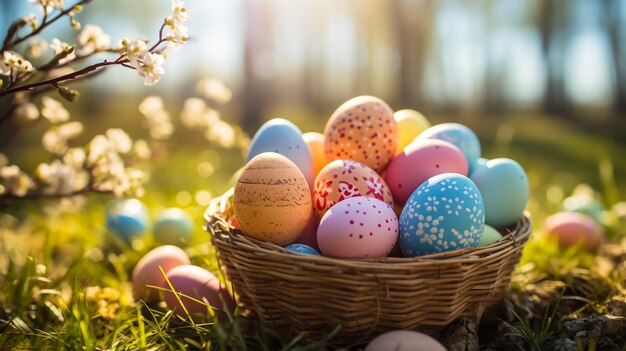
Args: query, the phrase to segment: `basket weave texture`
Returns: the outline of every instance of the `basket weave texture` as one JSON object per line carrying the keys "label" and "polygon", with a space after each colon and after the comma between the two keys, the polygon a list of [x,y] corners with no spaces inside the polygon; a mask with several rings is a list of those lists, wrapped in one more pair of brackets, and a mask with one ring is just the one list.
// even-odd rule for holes
{"label": "basket weave texture", "polygon": [[322,337],[341,326],[333,340],[345,343],[366,341],[385,331],[401,329],[417,330],[431,334],[435,334],[460,317],[479,320],[487,306],[499,299],[510,282],[512,271],[520,259],[522,250],[530,235],[531,223],[528,215],[524,215],[516,224],[507,229],[503,238],[497,242],[482,248],[466,249],[414,258],[398,258],[388,257],[379,259],[349,260],[293,253],[277,245],[247,237],[227,223],[232,215],[232,190],[213,200],[204,216],[207,230],[210,234],[223,270],[233,285],[243,307],[254,314],[265,324],[279,331],[302,333],[309,338]]}

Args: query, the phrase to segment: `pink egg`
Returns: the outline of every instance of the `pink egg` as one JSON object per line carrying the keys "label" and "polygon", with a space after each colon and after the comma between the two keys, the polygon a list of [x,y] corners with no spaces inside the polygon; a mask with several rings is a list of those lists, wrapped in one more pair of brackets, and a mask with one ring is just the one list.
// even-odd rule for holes
{"label": "pink egg", "polygon": [[601,247],[605,240],[603,228],[595,222],[595,220],[588,216],[577,212],[560,212],[547,218],[544,224],[544,232],[546,236],[558,239],[560,245],[564,247],[568,247],[580,245],[587,250],[592,251],[596,251]]}
{"label": "pink egg", "polygon": [[340,258],[372,258],[385,257],[392,249],[398,238],[398,221],[393,209],[383,201],[369,197],[360,196],[346,199],[336,204],[325,213],[320,222],[317,233],[317,239],[321,253],[325,256]]}
{"label": "pink egg", "polygon": [[305,228],[298,238],[295,243],[307,245],[313,248],[319,252],[319,247],[317,241],[317,230],[319,222],[315,214],[312,211],[311,216]]}
{"label": "pink egg", "polygon": [[147,287],[148,285],[166,288],[167,284],[165,278],[160,268],[167,274],[172,269],[177,266],[190,264],[190,260],[186,253],[178,247],[171,245],[164,245],[152,250],[142,257],[136,265],[132,273],[132,282],[133,294],[135,298],[142,299],[147,302],[153,302],[158,300],[159,290]]}
{"label": "pink egg", "polygon": [[468,165],[467,160],[461,150],[452,144],[446,141],[431,139],[416,140],[404,148],[403,152],[397,155],[390,164],[387,170],[386,181],[393,195],[394,201],[403,204],[407,201],[410,196],[423,182],[436,175],[444,173],[458,173],[467,176],[468,172]]}
{"label": "pink egg", "polygon": [[[225,285],[218,280],[212,273],[200,267],[192,265],[182,265],[174,268],[169,271],[167,276],[172,286],[177,293],[181,293],[180,299],[189,313],[193,317],[205,317],[209,315],[208,308],[205,304],[192,300],[205,301],[211,306],[219,310],[232,310],[234,304]],[[179,316],[186,318],[187,316],[184,310],[173,293],[170,291],[163,294],[168,307],[175,310]]]}
{"label": "pink egg", "polygon": [[446,349],[435,339],[427,335],[418,332],[406,330],[398,330],[385,333],[377,337],[366,346],[365,351],[445,351]]}

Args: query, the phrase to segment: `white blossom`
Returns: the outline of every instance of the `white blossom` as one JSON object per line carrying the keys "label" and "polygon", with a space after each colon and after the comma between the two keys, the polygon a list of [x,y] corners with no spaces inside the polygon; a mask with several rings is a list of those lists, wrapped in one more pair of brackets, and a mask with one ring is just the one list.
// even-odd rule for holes
{"label": "white blossom", "polygon": [[78,170],[83,168],[86,158],[86,153],[84,149],[79,147],[74,148],[69,148],[63,156],[63,162],[68,165]]}
{"label": "white blossom", "polygon": [[156,84],[160,80],[162,75],[164,74],[164,70],[162,66],[164,59],[161,55],[154,53],[146,53],[142,58],[142,62],[137,68],[140,75],[145,78],[144,84],[147,86],[152,86]]}
{"label": "white blossom", "polygon": [[146,141],[142,139],[140,139],[135,141],[133,149],[133,152],[136,157],[142,160],[148,160],[152,156],[152,152]]}
{"label": "white blossom", "polygon": [[141,113],[145,115],[151,114],[157,112],[163,111],[164,107],[163,100],[158,96],[149,96],[144,99],[140,104],[138,108]]}
{"label": "white blossom", "polygon": [[43,190],[43,194],[51,194],[68,195],[85,187],[87,183],[88,177],[85,172],[80,172],[71,166],[63,163],[58,159],[49,164],[43,163],[39,165],[36,172],[41,181],[47,185]]}
{"label": "white blossom", "polygon": [[30,102],[26,102],[21,104],[16,108],[15,113],[16,117],[22,120],[31,121],[37,119],[39,116],[39,111],[35,105],[36,104],[34,104]]}
{"label": "white blossom", "polygon": [[42,7],[46,13],[49,13],[55,9],[55,8],[62,9],[63,5],[63,0],[29,0],[30,3],[39,3]]}
{"label": "white blossom", "polygon": [[42,146],[48,151],[54,154],[60,155],[64,153],[68,150],[68,141],[80,135],[83,130],[83,125],[79,122],[70,122],[56,127],[52,127],[46,132],[44,134],[42,138]]}
{"label": "white blossom", "polygon": [[124,153],[128,153],[132,148],[132,141],[126,132],[121,129],[117,128],[110,128],[105,133],[109,141],[110,146],[115,152]]}
{"label": "white blossom", "polygon": [[67,121],[70,117],[69,113],[63,106],[60,102],[54,99],[47,96],[42,97],[42,105],[41,114],[53,124]]}
{"label": "white blossom", "polygon": [[5,166],[0,169],[0,177],[4,181],[3,188],[3,194],[8,193],[12,194],[19,197],[23,197],[27,194],[29,190],[35,188],[35,184],[29,176],[24,172],[16,165],[9,166]]}
{"label": "white blossom", "polygon": [[163,102],[161,98],[157,96],[151,96],[146,98],[140,103],[139,108],[140,113],[142,113],[146,119],[151,137],[158,140],[164,140],[170,137],[174,131],[174,126],[171,122],[170,114],[164,110]]}
{"label": "white blossom", "polygon": [[[68,52],[72,47],[70,44],[63,42],[56,38],[53,38],[50,44],[50,47],[53,51],[55,55],[58,55],[64,52]],[[63,59],[59,60],[59,64],[63,64],[70,61],[74,60],[76,58],[76,54],[75,51],[73,51],[65,57]]]}
{"label": "white blossom", "polygon": [[29,72],[32,72],[34,69],[30,62],[19,55],[13,52],[5,51],[0,59],[0,75],[9,76],[14,80],[19,77],[20,77]]}
{"label": "white blossom", "polygon": [[215,79],[203,79],[196,84],[196,91],[201,94],[205,97],[214,101],[220,104],[224,104],[231,100],[232,96],[232,93],[221,80]]}
{"label": "white blossom", "polygon": [[167,40],[177,44],[182,44],[187,42],[188,38],[188,27],[181,24],[176,23],[171,26],[170,29],[169,35],[167,36]]}
{"label": "white blossom", "polygon": [[30,41],[27,50],[28,56],[32,58],[38,58],[42,56],[48,48],[48,43],[44,40],[40,38],[35,38]]}
{"label": "white blossom", "polygon": [[173,20],[175,24],[181,24],[185,22],[188,18],[188,13],[186,8],[183,2],[175,0],[172,3],[172,20]]}
{"label": "white blossom", "polygon": [[126,42],[125,49],[125,53],[132,66],[137,69],[139,68],[140,61],[145,55],[149,53],[148,50],[147,43],[142,40],[136,40],[131,42]]}
{"label": "white blossom", "polygon": [[102,28],[96,25],[88,24],[84,28],[77,38],[78,46],[77,53],[80,55],[87,55],[95,52],[107,50],[110,44],[111,37],[103,32]]}

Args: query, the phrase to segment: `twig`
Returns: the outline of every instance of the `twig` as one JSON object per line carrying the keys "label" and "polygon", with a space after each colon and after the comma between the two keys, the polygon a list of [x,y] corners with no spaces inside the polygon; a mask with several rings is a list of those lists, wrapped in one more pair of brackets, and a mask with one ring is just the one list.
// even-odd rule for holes
{"label": "twig", "polygon": [[24,36],[11,41],[5,41],[2,48],[0,52],[3,52],[10,49],[23,42],[35,36],[51,24],[55,22],[59,19],[65,16],[75,9],[76,7],[90,2],[94,0],[80,0],[80,1],[66,9],[61,11],[60,13],[48,20],[47,17],[49,13],[45,12],[42,22],[37,28],[28,34]]}

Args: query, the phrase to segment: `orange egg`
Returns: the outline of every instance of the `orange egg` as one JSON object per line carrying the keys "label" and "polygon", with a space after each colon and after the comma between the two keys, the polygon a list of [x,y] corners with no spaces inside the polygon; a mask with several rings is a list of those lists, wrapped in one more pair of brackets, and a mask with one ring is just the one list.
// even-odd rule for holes
{"label": "orange egg", "polygon": [[314,178],[318,174],[321,169],[328,163],[324,151],[324,135],[320,133],[314,132],[308,132],[303,134],[303,138],[312,156],[314,168]]}
{"label": "orange egg", "polygon": [[375,198],[384,202],[393,208],[393,198],[390,189],[383,179],[372,169],[358,162],[349,160],[335,160],[324,167],[315,179],[315,185],[313,193],[313,200],[316,213],[320,219],[327,210],[337,203],[347,198],[359,196],[366,196]]}
{"label": "orange egg", "polygon": [[348,159],[357,161],[362,163],[379,173],[383,172],[395,154],[398,141],[398,127],[393,115],[393,110],[381,99],[371,96],[360,96],[349,100],[340,106],[332,115],[326,125],[324,133],[324,150],[327,160]]}

